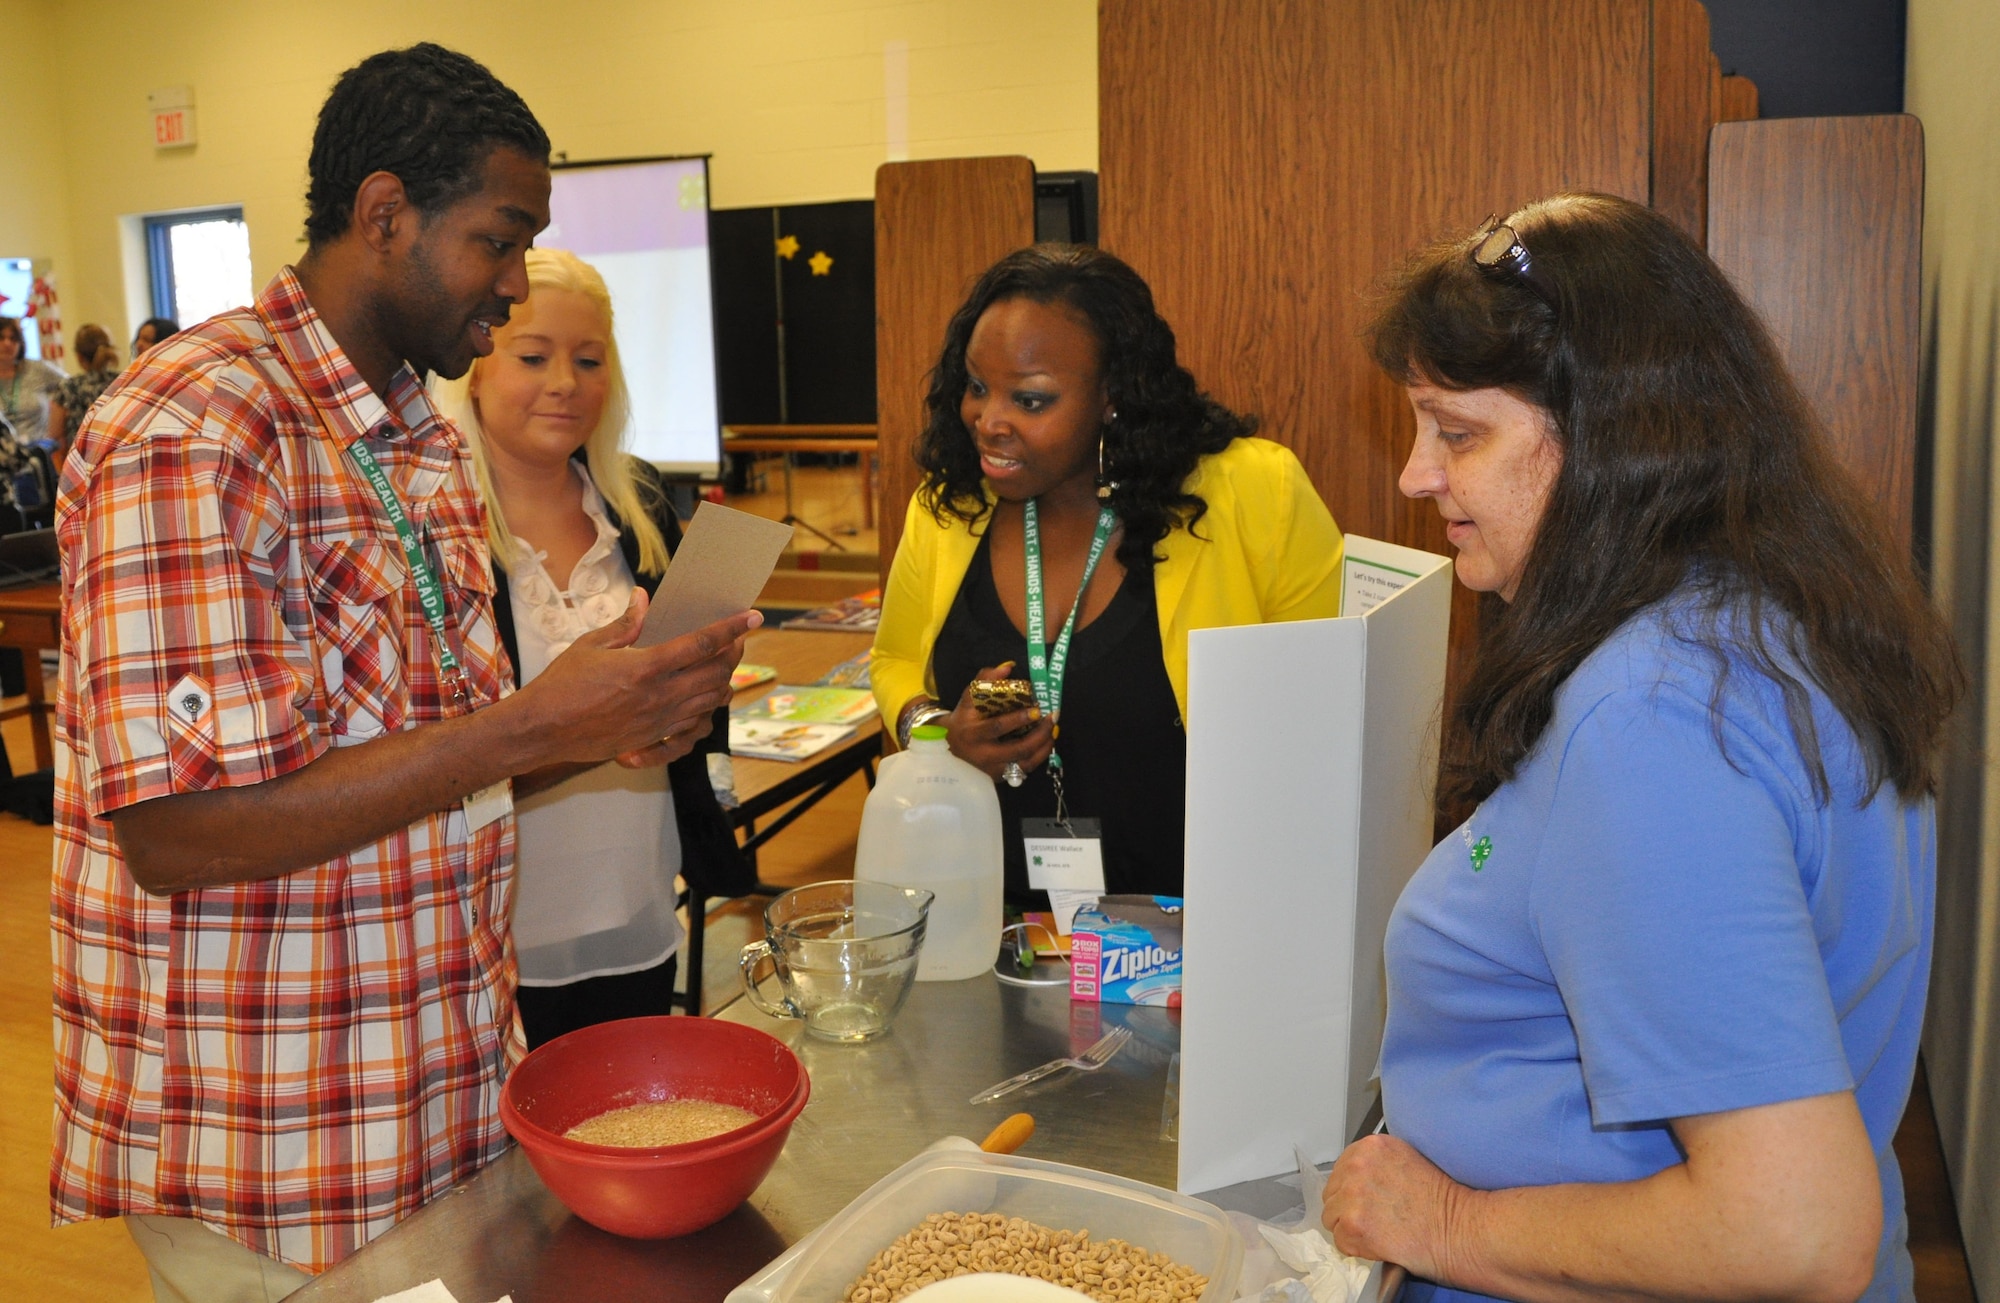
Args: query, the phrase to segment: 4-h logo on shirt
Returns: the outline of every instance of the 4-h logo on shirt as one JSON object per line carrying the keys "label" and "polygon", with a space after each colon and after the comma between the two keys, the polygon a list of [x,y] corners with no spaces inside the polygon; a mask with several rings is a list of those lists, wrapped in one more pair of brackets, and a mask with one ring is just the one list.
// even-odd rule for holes
{"label": "4-h logo on shirt", "polygon": [[1460,827],[1460,836],[1468,848],[1470,865],[1474,873],[1481,872],[1492,852],[1493,844],[1490,836],[1484,834],[1474,841],[1469,823]]}

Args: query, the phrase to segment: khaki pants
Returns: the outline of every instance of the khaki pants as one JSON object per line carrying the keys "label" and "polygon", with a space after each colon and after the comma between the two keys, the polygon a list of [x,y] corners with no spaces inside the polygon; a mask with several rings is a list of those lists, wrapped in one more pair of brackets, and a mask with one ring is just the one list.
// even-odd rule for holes
{"label": "khaki pants", "polygon": [[128,1231],[147,1261],[156,1303],[274,1303],[311,1282],[313,1276],[254,1251],[192,1219],[155,1215],[134,1215],[123,1219]]}

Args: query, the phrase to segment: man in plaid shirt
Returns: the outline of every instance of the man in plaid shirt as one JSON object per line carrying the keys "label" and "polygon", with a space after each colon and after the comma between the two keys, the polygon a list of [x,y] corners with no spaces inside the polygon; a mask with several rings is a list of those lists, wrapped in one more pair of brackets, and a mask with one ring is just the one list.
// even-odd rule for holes
{"label": "man in plaid shirt", "polygon": [[127,1215],[161,1299],[276,1299],[493,1159],[504,1145],[496,1097],[515,1056],[510,776],[520,792],[609,759],[660,764],[688,752],[724,699],[751,612],[658,648],[634,649],[644,594],[621,621],[580,640],[531,684],[511,695],[494,621],[481,511],[462,436],[430,407],[421,375],[460,376],[528,290],[523,253],[548,219],[548,138],[521,100],[474,61],[428,44],[372,57],[342,76],[322,110],[311,154],[307,253],[247,308],[222,315],[154,349],[95,405],[64,472],[58,511],[67,609],[58,714],[57,837],[53,908],[57,1069],[52,1201],[56,1221]]}

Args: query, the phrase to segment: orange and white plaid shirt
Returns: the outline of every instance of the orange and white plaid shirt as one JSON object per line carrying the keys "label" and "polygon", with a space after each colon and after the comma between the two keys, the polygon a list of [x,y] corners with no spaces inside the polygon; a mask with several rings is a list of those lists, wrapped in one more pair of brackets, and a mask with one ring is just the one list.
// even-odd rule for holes
{"label": "orange and white plaid shirt", "polygon": [[482,515],[464,444],[405,366],[385,405],[351,367],[287,268],[250,308],[221,315],[153,350],[93,407],[63,474],[58,510],[66,607],[57,717],[57,806],[53,904],[56,1072],[52,1207],[56,1222],[140,1212],[195,1217],[259,1252],[310,1271],[338,1261],[503,1151],[497,1096],[513,1057],[514,967],[508,936],[515,848],[511,816],[472,832],[457,806],[327,863],[264,881],[150,897],[129,876],[106,815],[138,801],[279,779],[327,752],[454,714],[435,645],[389,516],[342,449],[362,436],[396,488],[446,590],[447,620],[476,705],[498,700],[507,674],[493,615]]}

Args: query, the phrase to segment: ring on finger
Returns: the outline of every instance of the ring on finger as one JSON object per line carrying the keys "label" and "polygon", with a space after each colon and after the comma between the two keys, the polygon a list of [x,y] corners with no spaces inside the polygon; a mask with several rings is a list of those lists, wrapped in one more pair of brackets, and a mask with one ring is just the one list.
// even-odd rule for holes
{"label": "ring on finger", "polygon": [[1022,787],[1025,777],[1022,766],[1017,762],[1009,762],[1002,770],[1001,777],[1010,787],[1017,788]]}

